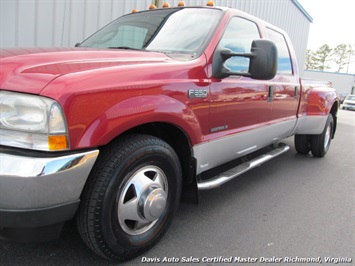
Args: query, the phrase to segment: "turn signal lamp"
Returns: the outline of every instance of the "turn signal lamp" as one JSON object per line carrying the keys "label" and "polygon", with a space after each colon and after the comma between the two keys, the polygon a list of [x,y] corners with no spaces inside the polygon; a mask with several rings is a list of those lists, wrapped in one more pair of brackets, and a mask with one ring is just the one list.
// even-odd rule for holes
{"label": "turn signal lamp", "polygon": [[157,7],[153,4],[151,4],[149,8],[150,10],[155,9],[157,9]]}
{"label": "turn signal lamp", "polygon": [[169,8],[170,6],[171,5],[167,2],[166,2],[161,6],[164,8]]}
{"label": "turn signal lamp", "polygon": [[68,149],[67,137],[64,135],[56,135],[52,136],[48,136],[48,149],[51,151],[64,150]]}
{"label": "turn signal lamp", "polygon": [[185,2],[184,1],[180,1],[178,4],[179,7],[185,6]]}
{"label": "turn signal lamp", "polygon": [[214,1],[208,1],[207,6],[214,7],[215,5]]}

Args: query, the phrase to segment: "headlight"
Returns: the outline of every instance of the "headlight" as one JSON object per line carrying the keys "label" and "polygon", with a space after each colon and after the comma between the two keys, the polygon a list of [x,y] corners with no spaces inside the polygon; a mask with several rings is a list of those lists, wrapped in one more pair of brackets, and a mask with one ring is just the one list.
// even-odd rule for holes
{"label": "headlight", "polygon": [[0,144],[8,146],[31,149],[38,150],[53,151],[69,149],[68,140],[67,128],[64,116],[60,106],[56,101],[44,97],[4,91],[0,91]]}

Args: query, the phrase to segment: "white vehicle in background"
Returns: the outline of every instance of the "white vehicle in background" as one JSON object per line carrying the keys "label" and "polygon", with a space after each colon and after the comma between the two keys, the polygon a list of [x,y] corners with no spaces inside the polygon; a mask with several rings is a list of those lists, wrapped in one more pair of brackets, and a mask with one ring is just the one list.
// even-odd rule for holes
{"label": "white vehicle in background", "polygon": [[355,110],[355,95],[347,95],[343,102],[342,107],[342,109],[347,110],[347,109],[351,110]]}

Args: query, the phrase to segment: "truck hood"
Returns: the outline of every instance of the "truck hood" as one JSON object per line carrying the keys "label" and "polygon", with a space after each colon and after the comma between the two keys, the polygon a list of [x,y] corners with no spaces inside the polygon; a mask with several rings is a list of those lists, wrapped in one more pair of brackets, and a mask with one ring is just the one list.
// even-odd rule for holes
{"label": "truck hood", "polygon": [[109,50],[81,48],[51,48],[43,49],[39,48],[23,49],[2,49],[0,52],[0,88],[7,90],[38,94],[46,87],[46,85],[59,76],[70,73],[86,71],[94,69],[124,65],[141,64],[170,61],[171,59],[164,54],[152,52],[124,50]]}

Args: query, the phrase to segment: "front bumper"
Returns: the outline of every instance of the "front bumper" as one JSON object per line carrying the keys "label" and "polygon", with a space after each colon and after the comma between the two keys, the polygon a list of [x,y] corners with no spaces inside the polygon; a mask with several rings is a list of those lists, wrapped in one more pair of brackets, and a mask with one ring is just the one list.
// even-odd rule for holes
{"label": "front bumper", "polygon": [[0,237],[5,238],[9,238],[8,229],[15,229],[46,228],[49,226],[62,223],[73,218],[78,207],[80,196],[88,176],[95,162],[99,152],[98,150],[89,151],[55,157],[31,157],[21,154],[13,154],[4,152],[0,153]]}

